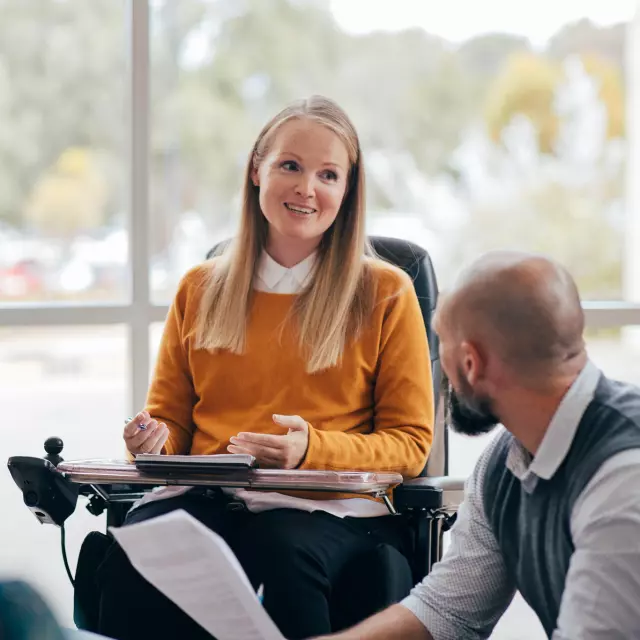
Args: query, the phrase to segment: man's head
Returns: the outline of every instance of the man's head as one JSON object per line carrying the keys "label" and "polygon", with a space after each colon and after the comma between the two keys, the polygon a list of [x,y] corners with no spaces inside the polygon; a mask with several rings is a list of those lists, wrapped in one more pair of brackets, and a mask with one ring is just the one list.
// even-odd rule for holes
{"label": "man's head", "polygon": [[453,287],[438,305],[434,327],[440,338],[440,351],[442,366],[452,385],[451,414],[454,428],[471,436],[488,432],[502,419],[499,407],[504,395],[517,388],[543,393],[579,371],[586,358],[583,339],[584,318],[576,285],[568,272],[555,262],[537,255],[517,252],[491,252],[481,257],[464,270]]}

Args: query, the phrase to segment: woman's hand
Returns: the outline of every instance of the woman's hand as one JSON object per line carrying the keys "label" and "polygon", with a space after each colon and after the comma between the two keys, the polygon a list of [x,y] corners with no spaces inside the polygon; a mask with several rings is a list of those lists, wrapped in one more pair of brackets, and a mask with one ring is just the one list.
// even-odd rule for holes
{"label": "woman's hand", "polygon": [[299,416],[293,416],[273,415],[274,423],[289,429],[286,435],[276,435],[247,432],[241,432],[235,437],[230,438],[231,445],[228,446],[228,451],[232,453],[253,455],[261,466],[266,467],[285,469],[293,469],[299,466],[306,454],[309,440],[309,424]]}
{"label": "woman's hand", "polygon": [[160,453],[169,436],[169,430],[165,423],[159,423],[151,418],[148,412],[143,411],[125,425],[123,436],[128,450],[131,454],[135,455],[143,453],[152,453],[156,454]]}

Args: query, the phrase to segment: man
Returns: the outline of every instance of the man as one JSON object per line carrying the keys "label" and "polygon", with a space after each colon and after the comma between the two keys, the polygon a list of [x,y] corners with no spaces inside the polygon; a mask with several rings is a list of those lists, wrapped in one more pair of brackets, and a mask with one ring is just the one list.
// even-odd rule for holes
{"label": "man", "polygon": [[434,325],[439,336],[442,365],[453,386],[452,420],[457,431],[471,435],[489,432],[498,422],[505,426],[483,453],[467,485],[446,556],[406,599],[348,631],[332,637],[336,640],[475,640],[488,637],[518,589],[533,608],[552,640],[605,640],[640,638],[640,389],[607,379],[588,359],[583,340],[584,319],[577,289],[569,274],[560,266],[539,256],[500,252],[485,255],[466,270],[439,306]]}

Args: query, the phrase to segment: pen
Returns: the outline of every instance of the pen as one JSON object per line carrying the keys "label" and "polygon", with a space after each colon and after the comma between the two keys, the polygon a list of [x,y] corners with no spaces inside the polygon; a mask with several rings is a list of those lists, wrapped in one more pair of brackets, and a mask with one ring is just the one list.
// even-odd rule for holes
{"label": "pen", "polygon": [[[134,419],[131,417],[129,418],[124,420],[125,425],[132,421]],[[141,424],[139,424],[138,427],[141,430],[146,430],[146,426]]]}

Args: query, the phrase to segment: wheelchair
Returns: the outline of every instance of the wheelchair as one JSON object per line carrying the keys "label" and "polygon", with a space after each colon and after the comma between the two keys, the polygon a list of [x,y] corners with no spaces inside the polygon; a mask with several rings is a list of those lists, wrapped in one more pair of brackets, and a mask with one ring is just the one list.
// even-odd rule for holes
{"label": "wheelchair", "polygon": [[[385,237],[371,237],[370,242],[377,255],[402,269],[410,276],[417,294],[430,347],[436,415],[432,448],[421,477],[404,482],[399,474],[351,473],[296,471],[291,475],[281,474],[277,480],[266,470],[249,470],[250,477],[240,478],[202,477],[196,482],[201,485],[247,487],[271,489],[300,488],[322,491],[335,490],[345,491],[345,480],[353,481],[347,492],[374,494],[383,498],[390,512],[405,521],[410,551],[405,559],[396,550],[384,545],[355,557],[335,591],[349,594],[350,610],[336,616],[336,631],[351,626],[393,602],[382,602],[376,589],[397,567],[398,560],[407,564],[414,584],[421,581],[442,556],[444,534],[453,524],[463,495],[464,479],[448,475],[448,428],[447,399],[449,384],[441,370],[437,337],[430,326],[438,295],[437,281],[431,260],[426,250],[411,242]],[[41,458],[20,456],[8,458],[8,467],[23,496],[24,503],[41,523],[55,525],[61,529],[63,561],[74,588],[74,620],[79,629],[95,630],[98,593],[92,591],[92,578],[111,543],[111,535],[93,531],[85,538],[78,559],[75,582],[68,565],[64,541],[64,523],[75,510],[79,496],[87,500],[86,508],[96,517],[106,511],[107,528],[120,526],[132,505],[154,486],[165,484],[194,485],[193,476],[181,479],[150,476],[137,471],[134,463],[125,461],[63,461],[63,441],[53,436],[45,442],[45,456]],[[220,249],[219,244],[208,253],[209,258]]]}

